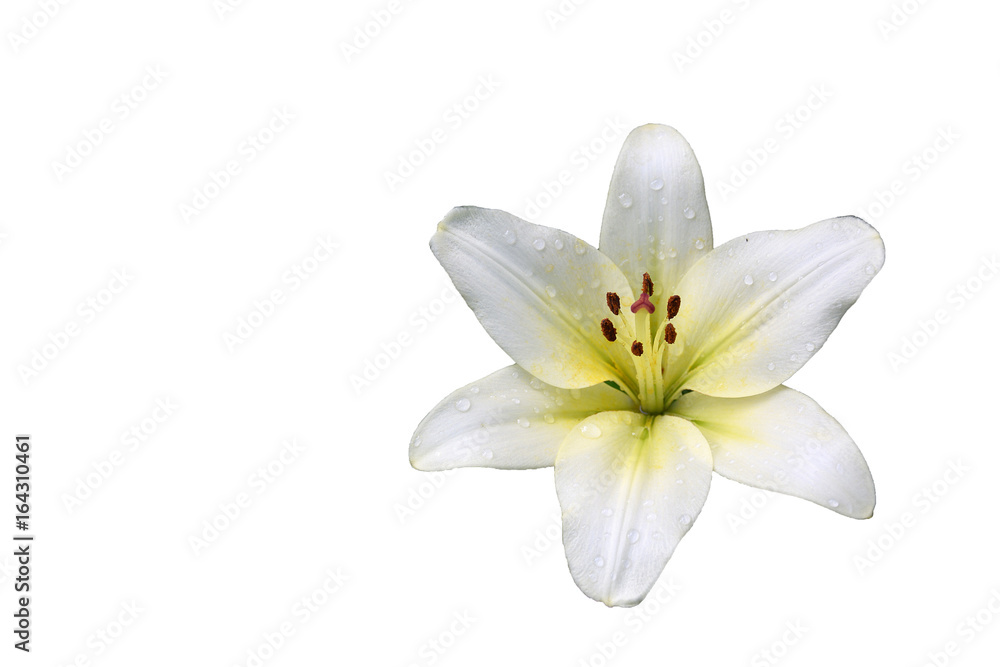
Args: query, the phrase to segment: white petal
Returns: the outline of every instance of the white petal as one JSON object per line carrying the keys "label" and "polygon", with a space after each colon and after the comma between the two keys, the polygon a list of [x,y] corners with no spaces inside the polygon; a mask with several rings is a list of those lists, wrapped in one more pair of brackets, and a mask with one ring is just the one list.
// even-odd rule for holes
{"label": "white petal", "polygon": [[410,462],[418,470],[433,471],[461,467],[487,467],[507,469],[523,469],[553,466],[560,443],[581,420],[599,411],[628,409],[634,404],[625,394],[604,384],[578,390],[560,389],[544,383],[517,366],[508,366],[451,394],[435,407],[417,427],[410,445]]}
{"label": "white petal", "polygon": [[[654,283],[655,304],[665,304],[665,298],[674,293],[683,273],[712,248],[712,230],[701,168],[688,142],[672,127],[650,124],[636,128],[627,136],[615,167],[604,214],[599,248],[620,266],[638,293],[644,272],[649,272]],[[654,312],[654,322],[659,323],[666,306]]]}
{"label": "white petal", "polygon": [[601,335],[600,321],[607,316],[606,293],[615,290],[626,304],[632,300],[632,292],[622,272],[604,254],[566,232],[530,223],[502,211],[469,207],[454,208],[439,225],[430,247],[486,330],[513,360],[534,376],[555,386],[579,389],[613,379],[621,385],[634,375],[634,366],[624,346],[610,343]]}
{"label": "white petal", "polygon": [[677,289],[681,299],[680,312],[673,322],[677,332],[677,343],[669,347],[668,383],[674,393],[684,387],[714,396],[737,397],[758,394],[779,385],[798,370],[822,345],[845,313],[883,265],[885,248],[877,231],[858,217],[842,217],[819,222],[799,230],[759,232],[736,238],[714,250],[690,269]]}
{"label": "white petal", "polygon": [[710,450],[702,434],[688,421],[672,416],[650,416],[621,411],[599,413],[581,422],[564,440],[555,462],[556,487],[563,515],[563,540],[571,574],[583,593],[610,606],[631,606],[640,602],[652,587],[681,538],[688,531],[703,506],[709,490],[712,467]]}
{"label": "white petal", "polygon": [[711,446],[715,471],[726,477],[742,483],[803,498],[853,518],[870,518],[875,504],[875,488],[867,463],[856,445],[840,424],[808,396],[784,386],[780,386],[763,394],[744,398],[713,398],[693,392],[683,396],[671,406],[671,411],[691,420],[700,429]]}

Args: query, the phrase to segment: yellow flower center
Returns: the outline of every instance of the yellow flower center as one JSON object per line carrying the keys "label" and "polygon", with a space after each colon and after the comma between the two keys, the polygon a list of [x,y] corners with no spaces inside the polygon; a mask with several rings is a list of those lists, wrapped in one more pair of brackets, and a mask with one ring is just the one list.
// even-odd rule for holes
{"label": "yellow flower center", "polygon": [[[665,389],[665,349],[676,341],[677,333],[671,321],[676,315],[680,306],[680,297],[673,294],[666,302],[667,315],[662,321],[655,334],[651,334],[650,315],[655,312],[656,307],[652,301],[654,286],[648,273],[644,273],[641,296],[628,306],[634,317],[634,327],[621,313],[621,301],[619,295],[613,292],[607,292],[607,306],[613,318],[606,318],[600,322],[602,334],[609,342],[625,346],[633,360],[638,391],[636,398],[642,411],[649,414],[660,414],[664,411]],[[618,334],[619,329],[626,335],[620,338]]]}

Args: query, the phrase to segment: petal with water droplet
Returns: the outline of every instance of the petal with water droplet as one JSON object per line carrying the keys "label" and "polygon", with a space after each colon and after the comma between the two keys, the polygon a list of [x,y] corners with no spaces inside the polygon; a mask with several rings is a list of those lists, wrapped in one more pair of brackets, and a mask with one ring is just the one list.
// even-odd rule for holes
{"label": "petal with water droplet", "polygon": [[810,397],[782,385],[760,395],[741,398],[715,398],[692,392],[680,397],[671,407],[672,412],[691,420],[702,432],[712,449],[715,471],[726,477],[745,484],[803,498],[853,518],[870,518],[875,504],[874,483],[863,455],[842,426]]}
{"label": "petal with water droplet", "polygon": [[[539,468],[553,465],[559,445],[568,433],[585,418],[599,411],[609,409],[629,409],[633,403],[624,393],[602,384],[576,391],[578,398],[569,401],[570,391],[543,383],[522,371],[515,374],[516,366],[510,366],[473,383],[480,391],[469,401],[472,385],[460,389],[441,401],[419,424],[411,441],[410,460],[414,468],[430,471],[460,467],[487,467],[511,469]],[[545,411],[546,419],[534,419],[536,409]],[[551,406],[552,401],[564,398],[562,407]]]}
{"label": "petal with water droplet", "polygon": [[[556,488],[563,515],[563,539],[571,574],[583,593],[610,606],[633,606],[645,597],[706,500],[711,479],[712,461],[710,448],[698,429],[688,421],[674,416],[650,416],[618,411],[593,414],[571,431],[560,447],[555,463]],[[647,438],[639,438],[636,425],[643,419],[650,432]],[[603,435],[596,439],[583,435],[586,427],[596,426]],[[599,568],[594,565],[594,556],[599,553],[605,564]],[[686,523],[676,519],[680,514],[690,517]],[[677,468],[682,459],[687,465]]]}

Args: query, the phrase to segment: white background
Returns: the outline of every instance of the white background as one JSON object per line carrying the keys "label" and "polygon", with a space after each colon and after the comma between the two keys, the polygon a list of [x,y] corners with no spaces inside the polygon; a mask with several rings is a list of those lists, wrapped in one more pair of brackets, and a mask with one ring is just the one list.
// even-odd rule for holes
{"label": "white background", "polygon": [[[3,664],[169,665],[279,665],[902,664],[984,665],[1000,651],[1000,547],[996,527],[997,281],[996,176],[1000,7],[988,2],[623,2],[513,2],[403,1],[388,18],[383,2],[67,2],[14,0],[4,3],[0,119],[0,417],[3,541],[13,534],[14,434],[33,434],[33,653],[25,657],[13,645],[13,547],[1,549]],[[789,382],[841,420],[869,460],[879,496],[874,519],[856,522],[801,500],[759,492],[716,476],[705,508],[646,602],[633,610],[607,609],[576,590],[562,554],[552,471],[508,472],[474,469],[430,476],[410,469],[406,448],[415,425],[445,394],[510,362],[459,299],[426,245],[438,221],[455,204],[501,208],[596,242],[613,162],[628,130],[647,121],[674,125],[690,141],[702,164],[718,244],[748,230],[797,228],[834,215],[860,214],[879,228],[887,248],[886,265],[814,360]],[[276,289],[283,298],[268,319],[251,314]],[[410,160],[421,163],[391,188],[385,176]],[[572,181],[551,199],[544,188],[565,169]],[[229,161],[240,169],[223,188],[212,181]],[[238,345],[226,340],[248,318],[257,324]],[[770,140],[775,148],[760,167],[746,161]],[[274,464],[290,438],[301,451]],[[267,133],[276,110],[294,118]],[[295,266],[313,270],[300,284],[288,276]],[[318,238],[338,245],[332,256],[317,247]]]}

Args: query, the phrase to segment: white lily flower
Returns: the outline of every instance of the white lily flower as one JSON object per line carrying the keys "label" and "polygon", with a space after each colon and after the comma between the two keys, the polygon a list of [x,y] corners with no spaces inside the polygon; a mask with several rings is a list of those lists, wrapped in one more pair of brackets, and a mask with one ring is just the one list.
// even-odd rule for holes
{"label": "white lily flower", "polygon": [[742,236],[714,249],[702,174],[692,149],[678,132],[663,125],[645,125],[630,132],[616,164],[605,209],[599,250],[563,231],[533,224],[501,211],[469,207],[454,208],[439,225],[430,246],[481,324],[515,363],[453,393],[433,409],[418,426],[410,445],[411,465],[426,472],[468,466],[520,469],[554,466],[566,554],[572,578],[585,594],[610,606],[633,606],[644,598],[705,503],[713,471],[741,483],[800,497],[852,518],[870,518],[875,504],[874,484],[862,454],[844,429],[812,399],[781,384],[814,355],[884,262],[884,247],[878,232],[857,217],[832,218],[794,231],[763,231]]}

